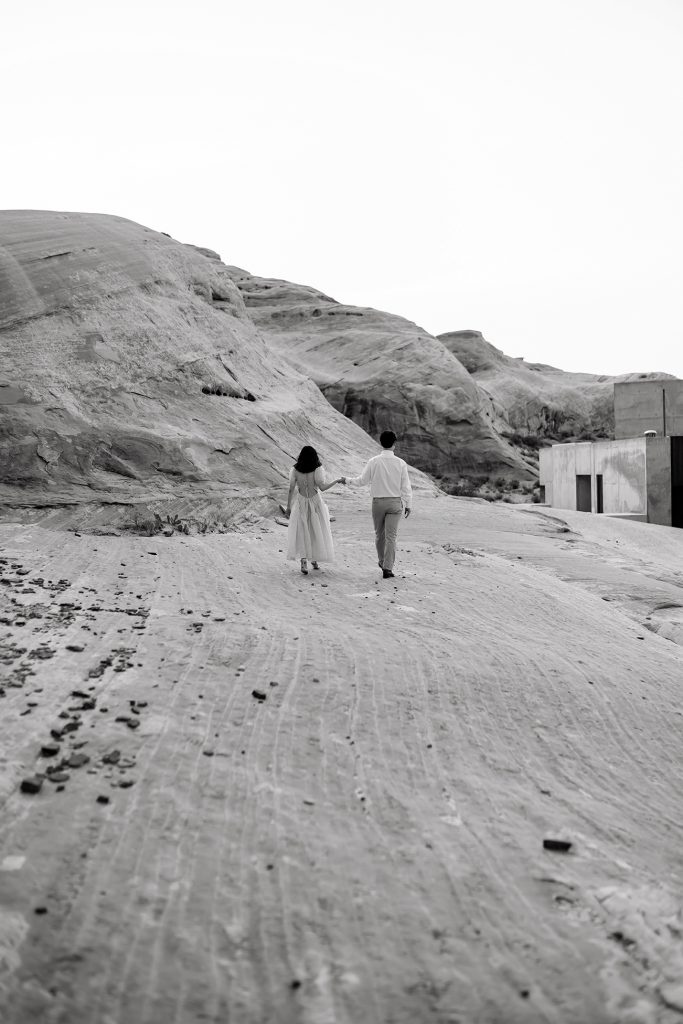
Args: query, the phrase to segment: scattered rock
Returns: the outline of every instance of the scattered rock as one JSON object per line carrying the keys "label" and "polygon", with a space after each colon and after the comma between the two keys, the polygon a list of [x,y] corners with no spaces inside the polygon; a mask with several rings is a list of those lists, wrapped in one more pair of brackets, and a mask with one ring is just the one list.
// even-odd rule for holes
{"label": "scattered rock", "polygon": [[56,743],[49,744],[44,744],[41,748],[40,755],[43,757],[53,757],[58,755],[60,751],[60,746]]}
{"label": "scattered rock", "polygon": [[266,693],[263,691],[255,688],[252,692],[252,696],[257,700],[261,702],[265,701],[267,697]]}
{"label": "scattered rock", "polygon": [[28,776],[21,781],[20,791],[29,794],[37,794],[42,790],[43,779],[36,776]]}
{"label": "scattered rock", "polygon": [[107,804],[111,801],[110,800],[109,796],[105,795],[98,795],[96,799],[96,802],[100,804]]}
{"label": "scattered rock", "polygon": [[74,769],[82,767],[90,761],[90,757],[83,753],[75,753],[66,761],[66,765]]}
{"label": "scattered rock", "polygon": [[568,852],[572,846],[572,842],[565,840],[550,838],[543,839],[543,848],[551,851],[560,852]]}

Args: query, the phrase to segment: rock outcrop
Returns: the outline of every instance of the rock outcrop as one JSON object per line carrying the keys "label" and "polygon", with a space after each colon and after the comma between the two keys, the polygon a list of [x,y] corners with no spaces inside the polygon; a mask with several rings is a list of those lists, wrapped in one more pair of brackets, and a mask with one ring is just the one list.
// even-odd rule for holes
{"label": "rock outcrop", "polygon": [[231,275],[213,252],[178,243],[166,236],[119,217],[37,211],[13,211],[0,213],[0,501],[7,506],[161,503],[174,509],[216,509],[224,516],[251,503],[281,500],[292,458],[304,443],[314,443],[331,469],[353,472],[378,448],[357,425],[335,412],[314,384],[270,349],[255,326]]}
{"label": "rock outcrop", "polygon": [[530,480],[534,471],[494,428],[495,414],[487,397],[482,394],[458,358],[440,341],[404,318],[368,308],[349,307],[310,287],[254,276],[236,267],[229,270],[242,295],[247,310],[271,348],[287,360],[293,368],[313,379],[334,407],[374,436],[387,427],[399,434],[401,453],[412,465],[446,481],[465,476],[477,482],[502,472]]}
{"label": "rock outcrop", "polygon": [[463,330],[440,335],[439,339],[462,364],[482,391],[490,400],[493,419],[498,430],[534,434],[552,439],[613,436],[614,424],[613,385],[617,382],[640,379],[662,379],[672,376],[664,373],[639,373],[615,376],[567,372],[544,364],[527,362],[522,358],[510,358],[487,341],[479,331]]}

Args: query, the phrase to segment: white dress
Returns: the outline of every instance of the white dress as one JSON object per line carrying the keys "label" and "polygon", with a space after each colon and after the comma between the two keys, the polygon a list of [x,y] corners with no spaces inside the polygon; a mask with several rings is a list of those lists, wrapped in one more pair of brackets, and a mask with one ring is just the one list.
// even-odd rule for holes
{"label": "white dress", "polygon": [[302,474],[292,467],[289,480],[295,479],[295,490],[288,527],[287,548],[287,558],[291,560],[305,558],[315,561],[334,561],[334,548],[330,525],[329,511],[318,488],[326,482],[324,471],[320,467],[311,473]]}

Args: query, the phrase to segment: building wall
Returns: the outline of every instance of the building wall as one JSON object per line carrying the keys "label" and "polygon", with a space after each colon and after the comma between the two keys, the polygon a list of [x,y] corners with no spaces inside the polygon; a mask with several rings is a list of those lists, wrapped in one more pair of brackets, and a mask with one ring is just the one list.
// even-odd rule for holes
{"label": "building wall", "polygon": [[544,488],[545,495],[544,499],[547,504],[553,506],[553,492],[552,488],[553,478],[553,459],[552,448],[541,448],[539,451],[539,485]]}
{"label": "building wall", "polygon": [[592,511],[596,512],[596,474],[603,474],[603,513],[628,513],[645,516],[647,511],[646,470],[646,439],[641,437],[612,442],[580,443],[553,445],[544,459],[542,471],[547,481],[551,479],[551,489],[546,481],[546,501],[554,507],[576,510],[576,475],[591,475]]}
{"label": "building wall", "polygon": [[[657,380],[616,383],[614,389],[615,439],[642,437],[646,430],[655,430],[658,436],[683,434],[683,380]],[[665,395],[665,403],[662,398],[663,391]]]}
{"label": "building wall", "polygon": [[671,441],[670,437],[646,438],[647,490],[647,506],[648,522],[663,525],[671,525],[672,519]]}
{"label": "building wall", "polygon": [[[603,513],[636,513],[645,515],[647,511],[646,458],[646,439],[639,437],[617,441],[597,442],[591,446],[593,450],[593,476],[603,474]],[[593,511],[595,511],[595,485],[593,491]]]}
{"label": "building wall", "polygon": [[591,442],[553,445],[551,449],[553,461],[552,490],[552,503],[554,507],[570,509],[576,509],[576,474],[590,475],[591,471]]}

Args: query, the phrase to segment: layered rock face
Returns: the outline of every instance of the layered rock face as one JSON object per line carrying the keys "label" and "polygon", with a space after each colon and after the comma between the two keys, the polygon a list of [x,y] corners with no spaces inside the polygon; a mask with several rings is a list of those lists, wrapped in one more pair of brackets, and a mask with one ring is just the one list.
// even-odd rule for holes
{"label": "layered rock face", "polygon": [[34,211],[0,213],[0,501],[6,504],[57,505],[102,502],[124,505],[153,500],[183,509],[240,507],[264,499],[281,500],[292,459],[304,443],[316,445],[331,471],[355,472],[378,449],[359,427],[333,410],[313,384],[267,346],[246,309],[240,292],[214,252],[183,245],[162,234],[118,217]]}
{"label": "layered rock face", "polygon": [[643,373],[614,376],[571,373],[543,364],[526,362],[521,358],[511,358],[489,343],[480,332],[468,330],[442,334],[438,338],[463,365],[476,383],[489,398],[495,423],[498,428],[556,438],[592,435],[603,437],[613,436],[614,424],[613,385],[617,382],[640,379],[663,379],[672,375],[661,373]]}
{"label": "layered rock face", "polygon": [[255,277],[236,267],[229,270],[244,299],[247,310],[269,345],[296,369],[312,378],[334,407],[375,437],[384,429],[393,429],[400,438],[400,454],[419,468],[445,480],[466,476],[476,481],[504,471],[529,480],[534,472],[494,429],[495,412],[457,357],[440,341],[405,319],[372,309],[346,306],[311,288],[277,280]]}

